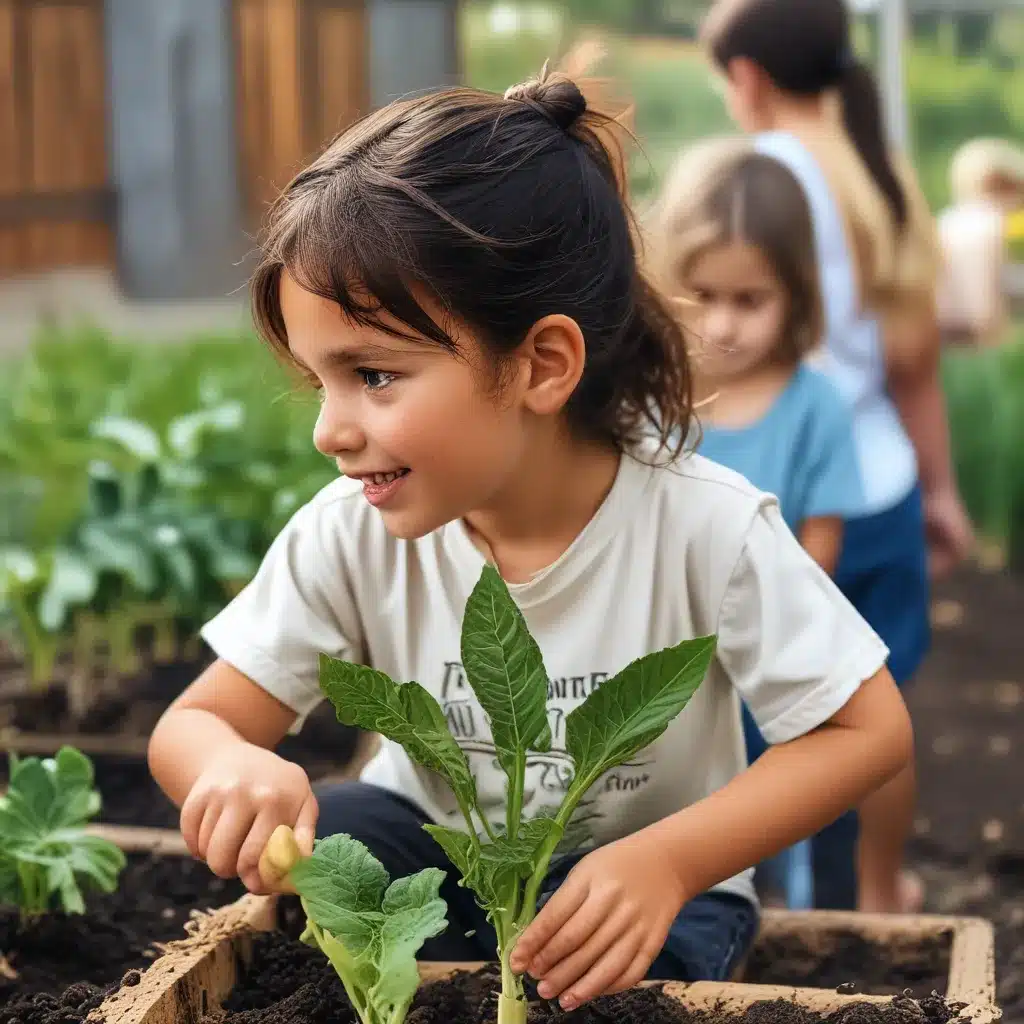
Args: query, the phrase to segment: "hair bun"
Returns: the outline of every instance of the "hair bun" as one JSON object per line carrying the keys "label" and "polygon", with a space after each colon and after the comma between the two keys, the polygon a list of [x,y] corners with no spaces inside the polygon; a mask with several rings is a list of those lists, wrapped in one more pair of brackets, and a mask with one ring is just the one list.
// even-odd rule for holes
{"label": "hair bun", "polygon": [[548,66],[546,62],[540,76],[512,86],[504,94],[506,100],[526,104],[538,110],[564,131],[569,131],[576,122],[587,110],[587,101],[576,83],[564,74],[548,72]]}

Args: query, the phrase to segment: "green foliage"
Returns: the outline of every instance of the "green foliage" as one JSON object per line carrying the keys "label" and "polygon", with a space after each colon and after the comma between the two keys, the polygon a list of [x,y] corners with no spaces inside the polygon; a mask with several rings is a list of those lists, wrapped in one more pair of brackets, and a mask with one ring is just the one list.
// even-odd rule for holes
{"label": "green foliage", "polygon": [[250,577],[269,544],[289,516],[337,473],[310,443],[317,405],[252,335],[200,337],[176,343],[124,343],[92,329],[67,334],[43,334],[24,356],[5,361],[0,398],[0,498],[6,511],[0,533],[0,626],[12,645],[23,650],[34,680],[48,684],[60,652],[85,650],[80,622],[89,622],[88,633],[115,649],[115,672],[132,669],[135,630],[146,623],[173,635],[175,623],[192,631]]}
{"label": "green foliage", "polygon": [[100,794],[95,790],[93,767],[89,759],[72,747],[63,747],[53,759],[11,757],[8,790],[0,799],[0,902],[18,906],[25,916],[41,914],[56,906],[68,913],[82,913],[86,907],[82,887],[90,885],[105,892],[113,892],[126,859],[120,849],[109,841],[86,834],[84,827],[100,810]]}
{"label": "green foliage", "polygon": [[[678,150],[700,137],[733,130],[712,67],[692,36],[708,5],[702,0],[675,0],[669,3],[576,0],[548,3],[507,3],[498,5],[507,12],[518,12],[515,30],[492,15],[496,5],[478,0],[463,5],[461,25],[466,78],[470,84],[497,91],[536,73],[548,58],[557,58],[581,32],[596,27],[608,33],[609,61],[600,71],[619,80],[636,102],[637,133],[643,149],[632,160],[631,183],[634,194],[643,201],[653,195]],[[959,145],[979,135],[1002,135],[1013,140],[1024,137],[1024,19],[1019,12],[1005,12],[984,33],[985,45],[964,45],[971,28],[948,31],[942,19],[911,36],[907,46],[906,79],[914,159],[925,193],[935,210],[949,202],[949,161]],[[857,36],[867,59],[874,61],[877,49],[875,23],[868,17],[857,22]]]}
{"label": "green foliage", "polygon": [[599,777],[654,741],[685,707],[707,672],[716,644],[713,637],[695,639],[634,661],[567,716],[565,743],[576,770],[562,804],[551,815],[522,819],[527,755],[550,749],[551,739],[546,706],[548,678],[539,649],[499,573],[487,565],[467,603],[462,632],[462,658],[467,677],[490,722],[497,761],[508,778],[504,824],[491,823],[479,805],[467,757],[448,732],[442,710],[432,696],[416,683],[400,684],[371,669],[321,657],[321,685],[342,723],[377,732],[402,745],[411,758],[448,781],[465,821],[466,831],[434,825],[427,826],[496,926],[502,970],[502,995],[499,1001],[499,1024],[525,1020],[522,985],[507,965],[515,941],[535,915],[537,895],[553,854],[563,841],[577,806]]}
{"label": "green foliage", "polygon": [[1016,338],[995,349],[950,351],[943,358],[943,380],[947,403],[954,462],[958,482],[972,519],[981,534],[1006,544],[1011,567],[1024,572],[1024,448],[1019,442],[1024,433],[1024,331],[1018,330]]}
{"label": "green foliage", "polygon": [[392,883],[386,870],[362,843],[342,833],[317,842],[311,857],[299,859],[290,870],[290,879],[301,898],[308,922],[305,938],[323,951],[338,974],[362,1024],[402,1024],[419,983],[416,954],[426,940],[441,933],[446,927],[446,905],[438,894],[445,873],[432,867]]}

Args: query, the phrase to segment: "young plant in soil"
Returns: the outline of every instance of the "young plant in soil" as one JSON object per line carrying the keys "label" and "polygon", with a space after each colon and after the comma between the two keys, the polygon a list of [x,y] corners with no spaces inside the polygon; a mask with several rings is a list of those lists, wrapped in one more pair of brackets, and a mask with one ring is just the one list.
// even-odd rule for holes
{"label": "young plant in soil", "polygon": [[57,908],[67,913],[84,913],[85,905],[82,886],[90,884],[104,892],[113,892],[126,862],[124,853],[108,840],[87,834],[85,827],[101,808],[100,794],[94,787],[93,763],[78,750],[65,746],[52,759],[10,757],[8,790],[0,799],[0,904],[16,905],[26,919]]}
{"label": "young plant in soil", "polygon": [[438,894],[445,873],[434,867],[392,882],[385,868],[375,859],[364,844],[342,833],[317,842],[311,856],[302,858],[293,833],[286,825],[276,829],[261,859],[261,873],[267,878],[286,879],[299,895],[308,920],[303,940],[315,945],[330,959],[362,1024],[402,1024],[420,982],[415,956],[425,940],[441,933],[447,926],[445,903]]}
{"label": "young plant in soil", "polygon": [[321,686],[342,723],[379,733],[402,745],[414,761],[447,779],[465,823],[465,830],[438,825],[425,826],[457,868],[496,928],[502,980],[498,1024],[524,1024],[527,1012],[522,979],[513,973],[508,962],[516,941],[536,916],[538,896],[553,854],[567,836],[573,814],[590,788],[601,776],[652,743],[685,707],[707,672],[715,647],[715,637],[698,638],[638,659],[605,683],[566,717],[565,748],[574,763],[574,777],[554,814],[524,819],[525,773],[530,752],[549,752],[552,740],[547,711],[548,676],[538,646],[497,570],[487,565],[467,604],[460,640],[463,666],[476,696],[489,720],[497,759],[507,778],[505,821],[491,823],[479,803],[475,779],[465,754],[449,731],[443,710],[429,692],[415,682],[400,684],[374,669],[320,657]]}

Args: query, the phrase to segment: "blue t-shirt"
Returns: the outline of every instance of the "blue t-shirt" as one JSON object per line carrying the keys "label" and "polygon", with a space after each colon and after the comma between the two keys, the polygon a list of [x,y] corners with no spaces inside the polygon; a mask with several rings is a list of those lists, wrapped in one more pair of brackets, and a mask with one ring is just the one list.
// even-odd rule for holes
{"label": "blue t-shirt", "polygon": [[700,454],[745,476],[756,487],[777,496],[786,525],[797,535],[802,522],[811,517],[837,516],[846,519],[863,514],[864,501],[850,410],[839,391],[822,373],[802,364],[767,412],[757,421],[743,428],[721,428],[705,424],[699,450]]}

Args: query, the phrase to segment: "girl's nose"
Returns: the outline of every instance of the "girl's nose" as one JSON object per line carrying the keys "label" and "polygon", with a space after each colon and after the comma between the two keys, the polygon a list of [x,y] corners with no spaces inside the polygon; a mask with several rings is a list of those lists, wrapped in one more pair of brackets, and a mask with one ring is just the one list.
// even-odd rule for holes
{"label": "girl's nose", "polygon": [[335,403],[325,400],[321,407],[313,432],[314,446],[324,455],[334,457],[346,453],[359,452],[365,445],[365,436],[358,424],[354,422],[350,416],[344,415]]}
{"label": "girl's nose", "polygon": [[722,305],[715,305],[707,308],[704,319],[704,330],[705,340],[712,345],[725,345],[732,341],[735,325],[731,311]]}

